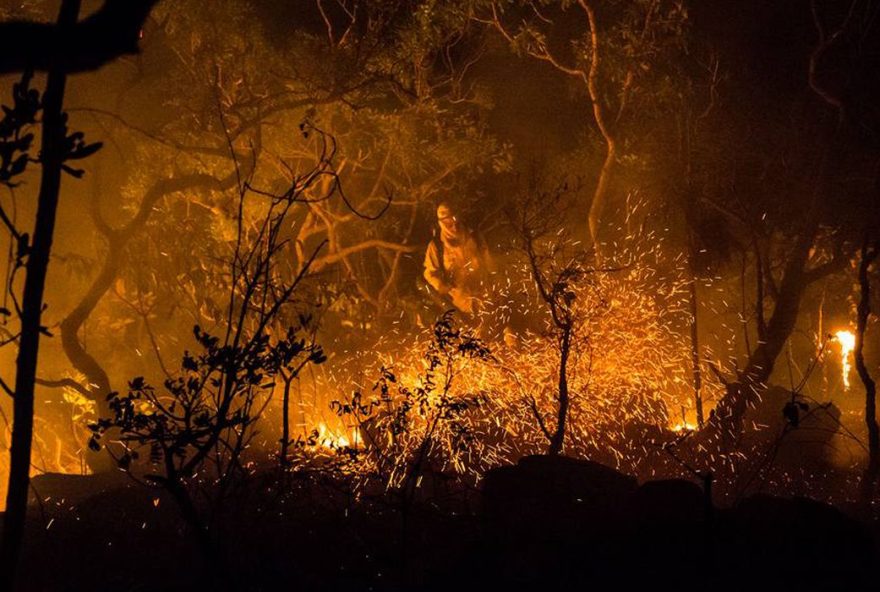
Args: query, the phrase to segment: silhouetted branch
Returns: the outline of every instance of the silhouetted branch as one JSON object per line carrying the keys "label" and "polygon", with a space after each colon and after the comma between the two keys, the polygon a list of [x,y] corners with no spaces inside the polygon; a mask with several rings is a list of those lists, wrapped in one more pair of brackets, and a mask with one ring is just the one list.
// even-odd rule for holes
{"label": "silhouetted branch", "polygon": [[315,261],[314,266],[315,271],[333,263],[335,263],[350,255],[372,248],[385,249],[401,253],[411,253],[416,251],[420,248],[417,246],[406,245],[378,239],[371,239],[352,246],[343,248],[335,252],[329,254]]}
{"label": "silhouetted branch", "polygon": [[722,385],[726,387],[731,385],[731,381],[724,375],[716,364],[710,360],[705,360],[706,364]]}
{"label": "silhouetted branch", "polygon": [[0,388],[2,388],[4,392],[6,392],[10,397],[14,398],[14,392],[5,381],[1,378],[0,379]]}
{"label": "silhouetted branch", "polygon": [[53,23],[40,23],[29,21],[11,21],[0,24],[0,74],[29,70],[46,71],[51,67],[67,73],[93,71],[124,55],[136,54],[144,23],[158,0],[105,0],[104,5],[97,11],[72,27],[62,27]]}
{"label": "silhouetted branch", "polygon": [[34,382],[39,385],[51,388],[72,388],[87,398],[92,399],[94,396],[87,388],[78,382],[70,378],[66,378],[55,380],[45,379],[37,377]]}
{"label": "silhouetted branch", "polygon": [[842,270],[848,263],[850,259],[849,255],[845,253],[842,247],[838,245],[835,252],[830,260],[812,269],[805,271],[804,275],[806,283],[812,283],[828,275]]}
{"label": "silhouetted branch", "polygon": [[843,116],[844,104],[842,98],[836,93],[825,86],[819,79],[818,72],[819,62],[830,49],[846,31],[852,18],[857,1],[852,0],[845,17],[839,26],[829,34],[819,12],[816,0],[811,0],[810,5],[814,26],[819,37],[818,42],[810,56],[808,78],[811,89],[824,101],[838,110]]}

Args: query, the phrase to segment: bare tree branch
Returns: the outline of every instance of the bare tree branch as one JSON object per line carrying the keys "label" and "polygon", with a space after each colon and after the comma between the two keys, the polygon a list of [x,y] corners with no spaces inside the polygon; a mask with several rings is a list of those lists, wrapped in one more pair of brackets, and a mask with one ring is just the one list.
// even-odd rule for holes
{"label": "bare tree branch", "polygon": [[94,394],[90,392],[87,388],[78,382],[70,378],[66,378],[55,380],[45,379],[37,377],[34,382],[39,385],[51,388],[63,388],[67,387],[75,390],[84,396],[90,399],[94,398]]}

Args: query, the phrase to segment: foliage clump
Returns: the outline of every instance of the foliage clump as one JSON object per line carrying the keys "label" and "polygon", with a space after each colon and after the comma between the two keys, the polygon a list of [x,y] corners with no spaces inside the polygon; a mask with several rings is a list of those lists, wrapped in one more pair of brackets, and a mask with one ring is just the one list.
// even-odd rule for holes
{"label": "foliage clump", "polygon": [[[161,473],[151,473],[145,478],[160,483],[193,475],[211,453],[238,452],[246,448],[253,436],[251,428],[259,415],[258,403],[275,388],[275,379],[283,369],[302,367],[304,363],[320,364],[326,360],[322,348],[301,338],[294,329],[273,343],[266,333],[243,345],[225,343],[196,326],[192,332],[204,351],[197,354],[186,352],[182,359],[182,375],[164,380],[163,390],[158,390],[142,377],[131,379],[127,395],[112,392],[108,397],[114,416],[100,419],[91,426],[94,433],[89,445],[97,449],[99,438],[113,428],[119,430],[118,440],[125,448],[118,460],[121,467],[126,468],[139,456],[138,449],[148,448],[151,463],[161,465]],[[226,469],[241,470],[240,462],[231,462]]]}

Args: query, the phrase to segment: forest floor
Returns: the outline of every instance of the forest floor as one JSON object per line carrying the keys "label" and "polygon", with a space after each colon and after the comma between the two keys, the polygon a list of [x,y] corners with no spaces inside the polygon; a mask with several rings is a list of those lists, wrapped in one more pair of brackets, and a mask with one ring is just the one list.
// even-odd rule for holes
{"label": "forest floor", "polygon": [[455,488],[437,479],[426,481],[422,497],[405,506],[383,495],[350,496],[344,483],[314,473],[286,477],[283,484],[264,479],[229,495],[227,503],[212,515],[219,544],[207,554],[184,524],[173,500],[163,493],[136,485],[120,475],[86,477],[49,475],[34,480],[40,498],[32,506],[18,591],[258,590],[355,590],[550,589],[613,584],[616,588],[669,587],[735,590],[773,587],[804,590],[847,590],[874,580],[878,563],[878,525],[860,521],[830,506],[802,498],[751,496],[730,509],[711,506],[698,485],[680,479],[639,483],[633,478],[590,461],[534,456],[489,472],[478,489]]}

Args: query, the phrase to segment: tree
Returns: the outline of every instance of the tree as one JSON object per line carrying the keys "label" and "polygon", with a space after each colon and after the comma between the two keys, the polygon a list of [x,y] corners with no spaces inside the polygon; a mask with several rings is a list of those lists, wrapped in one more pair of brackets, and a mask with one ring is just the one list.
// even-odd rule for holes
{"label": "tree", "polygon": [[[8,582],[14,582],[17,562],[23,538],[28,494],[34,407],[34,392],[40,336],[48,331],[40,324],[44,302],[45,281],[53,238],[62,171],[79,177],[83,173],[71,167],[65,162],[87,157],[100,149],[100,144],[86,144],[81,133],[68,134],[67,115],[62,111],[67,73],[57,64],[49,69],[44,96],[40,98],[28,89],[29,74],[24,76],[16,98],[30,103],[30,110],[40,108],[43,114],[40,159],[42,166],[38,204],[32,240],[10,226],[10,231],[18,238],[19,248],[16,265],[24,265],[26,276],[19,314],[21,321],[15,383],[13,391],[14,407],[10,470],[0,561],[0,569],[9,576]],[[63,3],[58,19],[58,27],[63,31],[76,24],[79,12],[79,0],[69,0]],[[6,121],[12,126],[30,123],[34,120],[32,112],[22,121],[16,122],[13,115],[22,107],[16,104],[16,109],[6,115]],[[27,160],[28,141],[17,146]],[[16,160],[12,165],[12,173],[24,160]]]}
{"label": "tree", "polygon": [[[593,121],[606,149],[598,173],[587,217],[589,245],[598,247],[599,233],[608,204],[614,175],[618,162],[627,150],[633,130],[631,119],[644,96],[654,91],[653,108],[657,108],[657,84],[666,82],[662,67],[663,61],[675,59],[684,46],[687,12],[683,3],[660,0],[637,0],[624,8],[614,7],[606,13],[599,3],[587,0],[555,2],[551,1],[505,1],[490,1],[487,15],[477,15],[478,20],[490,25],[506,39],[515,51],[547,63],[558,71],[578,81],[586,91]],[[587,25],[578,27],[578,34],[569,39],[559,40],[559,23],[568,18],[571,10]],[[550,19],[542,14],[549,7],[561,12]],[[509,22],[522,13],[528,15],[516,25]]]}
{"label": "tree", "polygon": [[[18,89],[25,93],[17,97],[31,103],[30,109],[40,108],[43,114],[41,146],[39,160],[42,166],[38,204],[32,240],[10,227],[19,244],[16,266],[24,266],[26,275],[19,313],[21,321],[18,343],[14,396],[14,411],[9,484],[0,559],[0,566],[10,587],[14,583],[18,558],[22,544],[27,505],[34,409],[33,405],[40,335],[48,332],[41,324],[44,301],[45,280],[52,246],[62,171],[80,178],[83,172],[70,166],[67,162],[88,157],[100,148],[100,144],[85,144],[82,132],[68,135],[67,118],[63,108],[67,72],[97,67],[123,53],[136,52],[139,28],[155,2],[107,2],[104,9],[79,25],[80,0],[64,0],[56,25],[41,25],[25,22],[0,23],[2,45],[0,70],[7,72],[41,69],[48,71],[45,92],[41,99],[27,90],[27,83]],[[26,154],[30,141],[19,147]],[[12,172],[23,161],[14,162]]]}
{"label": "tree", "polygon": [[[658,329],[663,320],[637,296],[628,300],[624,294],[649,287],[641,284],[638,269],[648,261],[614,261],[610,266],[599,268],[592,264],[590,254],[566,232],[566,223],[574,206],[572,197],[576,192],[575,183],[563,180],[547,187],[538,174],[518,201],[518,209],[511,213],[511,223],[517,233],[532,290],[545,313],[546,328],[538,339],[549,342],[547,349],[552,357],[540,363],[553,364],[554,381],[552,387],[541,385],[538,390],[552,390],[551,405],[539,401],[541,392],[526,392],[529,411],[547,443],[547,455],[560,455],[565,447],[567,434],[575,432],[579,441],[587,434],[606,428],[604,444],[613,448],[611,430],[625,431],[627,425],[640,422],[651,423],[658,419],[653,411],[646,411],[644,396],[650,399],[659,394],[643,392],[659,364],[657,359],[668,355],[656,342],[665,336]],[[617,337],[624,329],[634,332],[630,343],[619,343]],[[541,342],[527,340],[523,348],[541,351]],[[619,413],[601,409],[610,400],[621,409]],[[621,344],[629,355],[622,355]],[[535,372],[528,361],[525,366]],[[586,438],[593,446],[598,443]]]}
{"label": "tree", "polygon": [[563,183],[547,194],[541,193],[534,186],[523,201],[513,223],[520,237],[521,245],[527,258],[532,280],[550,316],[552,334],[559,352],[556,391],[556,417],[552,428],[548,427],[543,414],[532,397],[532,410],[541,431],[548,441],[547,454],[552,456],[561,454],[564,445],[570,400],[569,385],[569,360],[572,353],[573,341],[579,337],[578,333],[583,324],[583,319],[578,317],[575,306],[576,293],[573,284],[581,283],[593,270],[586,267],[584,257],[568,252],[566,239],[560,240],[559,230],[566,211],[565,204],[560,202],[569,194],[568,183]]}
{"label": "tree", "polygon": [[[704,194],[712,190],[705,159],[700,157],[712,142],[709,118],[717,107],[719,91],[724,76],[716,53],[691,43],[688,47],[687,58],[677,64],[678,69],[675,75],[677,102],[669,111],[672,116],[652,133],[644,134],[647,139],[641,150],[647,154],[649,174],[658,177],[661,196],[655,203],[675,206],[674,223],[687,256],[690,319],[691,361],[694,406],[698,428],[703,428],[705,418],[702,361],[699,333],[700,304],[698,287],[703,276],[729,258],[730,237],[720,213],[706,206],[703,200]],[[667,143],[670,137],[675,138],[675,150],[670,150]],[[711,242],[711,250],[705,244]]]}
{"label": "tree", "polygon": [[876,383],[871,376],[864,359],[864,339],[871,311],[871,297],[869,269],[880,253],[880,241],[871,239],[871,231],[866,231],[860,254],[858,270],[858,280],[860,291],[857,307],[857,322],[854,358],[857,371],[865,389],[865,421],[868,437],[868,462],[864,473],[862,486],[866,499],[870,501],[880,468],[880,435],[876,415]]}
{"label": "tree", "polygon": [[[747,340],[745,362],[735,370],[733,379],[722,376],[717,367],[712,368],[724,385],[724,392],[708,423],[709,433],[727,449],[735,446],[743,430],[742,420],[748,406],[756,404],[758,394],[771,378],[775,363],[797,324],[802,301],[809,288],[822,278],[842,270],[853,254],[858,242],[852,231],[861,227],[856,218],[871,214],[871,189],[862,181],[866,167],[871,167],[866,156],[877,150],[855,129],[875,124],[867,119],[857,121],[845,105],[857,105],[868,88],[842,88],[824,77],[834,47],[848,39],[863,38],[866,29],[856,26],[854,3],[830,33],[824,15],[813,2],[813,24],[817,38],[806,57],[807,67],[798,90],[784,97],[797,107],[793,112],[782,109],[777,97],[760,97],[739,116],[749,118],[760,112],[767,119],[760,132],[767,140],[765,152],[757,151],[755,137],[742,137],[739,153],[748,154],[734,171],[736,184],[702,199],[726,217],[739,243],[753,252],[755,285],[753,310],[755,347]],[[865,58],[856,43],[854,51],[837,55],[835,66],[855,72]],[[719,145],[737,132],[727,123],[715,135]],[[769,180],[763,172],[771,169],[782,173]],[[803,129],[811,129],[810,142],[802,135]]]}
{"label": "tree", "polygon": [[[331,14],[320,11],[327,30],[307,42],[329,55],[335,68],[326,73],[314,67],[303,71],[311,87],[330,88],[339,72],[359,71],[368,84],[347,103],[320,105],[314,113],[324,127],[341,141],[340,169],[357,211],[339,211],[340,203],[318,203],[309,209],[295,241],[305,243],[319,235],[328,238],[328,252],[315,262],[316,268],[333,266],[343,285],[348,282],[354,297],[367,305],[355,316],[397,314],[395,295],[406,297],[413,289],[400,281],[407,257],[418,249],[420,223],[439,195],[447,195],[488,170],[503,167],[503,150],[488,133],[482,120],[490,107],[466,75],[482,54],[482,32],[475,31],[464,6],[453,2],[424,3],[407,0],[394,0],[356,7],[357,3],[339,2],[343,9]],[[371,220],[390,194],[395,196],[379,221]]]}
{"label": "tree", "polygon": [[[81,389],[108,415],[106,397],[115,382],[105,360],[135,349],[119,341],[139,332],[137,349],[154,352],[179,349],[173,328],[183,322],[216,328],[225,288],[225,270],[214,254],[230,247],[236,209],[230,206],[235,177],[226,144],[232,142],[246,178],[252,165],[251,153],[267,162],[253,182],[272,192],[309,167],[322,147],[317,137],[292,147],[287,140],[305,117],[339,140],[336,169],[349,201],[319,199],[328,177],[306,190],[314,194],[290,215],[297,223],[285,232],[294,247],[290,260],[281,263],[289,277],[299,272],[317,243],[326,239],[327,246],[310,264],[312,272],[322,272],[328,288],[312,294],[322,304],[328,326],[340,314],[367,319],[392,312],[415,287],[403,282],[407,256],[419,249],[420,221],[437,195],[498,164],[501,150],[479,122],[486,107],[461,79],[463,70],[479,55],[479,43],[462,30],[468,19],[446,12],[439,33],[408,11],[402,2],[371,3],[366,10],[330,14],[329,30],[301,27],[275,34],[276,14],[266,15],[235,2],[158,6],[143,52],[146,63],[135,80],[143,88],[173,88],[161,98],[174,119],[156,113],[156,121],[146,120],[136,108],[115,112],[97,109],[81,109],[112,130],[114,139],[131,152],[120,166],[125,185],[98,184],[87,215],[106,245],[99,245],[97,273],[61,324],[62,345],[73,367],[85,377]],[[93,470],[111,468],[104,457],[90,455]],[[167,52],[177,56],[171,66],[151,62]],[[444,55],[455,45],[460,56],[448,63]],[[119,193],[123,200],[107,200],[103,196]],[[211,232],[192,233],[192,229],[211,227]],[[86,348],[84,330],[94,337]],[[181,238],[168,244],[169,231]],[[129,264],[135,252],[142,265]],[[354,306],[344,309],[341,294]]]}
{"label": "tree", "polygon": [[[255,433],[255,425],[275,389],[275,380],[280,374],[295,377],[308,364],[319,364],[327,360],[321,347],[301,337],[307,330],[308,318],[301,315],[298,327],[285,322],[282,313],[295,306],[297,292],[324,243],[319,243],[297,276],[287,281],[278,272],[278,262],[291,254],[282,233],[292,209],[303,202],[313,186],[337,175],[332,165],[336,154],[335,143],[320,131],[304,125],[303,135],[314,133],[321,137],[325,148],[313,169],[298,177],[283,193],[273,194],[253,189],[250,179],[238,178],[239,197],[237,234],[232,259],[228,262],[231,279],[221,335],[213,335],[196,324],[192,332],[202,352],[195,354],[184,352],[180,372],[165,379],[161,393],[140,376],[130,381],[127,395],[112,392],[107,396],[111,413],[90,426],[94,433],[89,445],[96,450],[110,432],[122,450],[108,448],[121,468],[135,475],[142,452],[148,450],[149,462],[144,475],[135,478],[165,488],[173,498],[200,545],[209,566],[218,566],[226,577],[218,521],[227,507],[229,491],[249,475],[245,455]],[[244,225],[244,212],[255,207],[264,216],[255,230]],[[339,183],[332,183],[325,200],[337,195]],[[248,206],[250,196],[270,200]]]}

